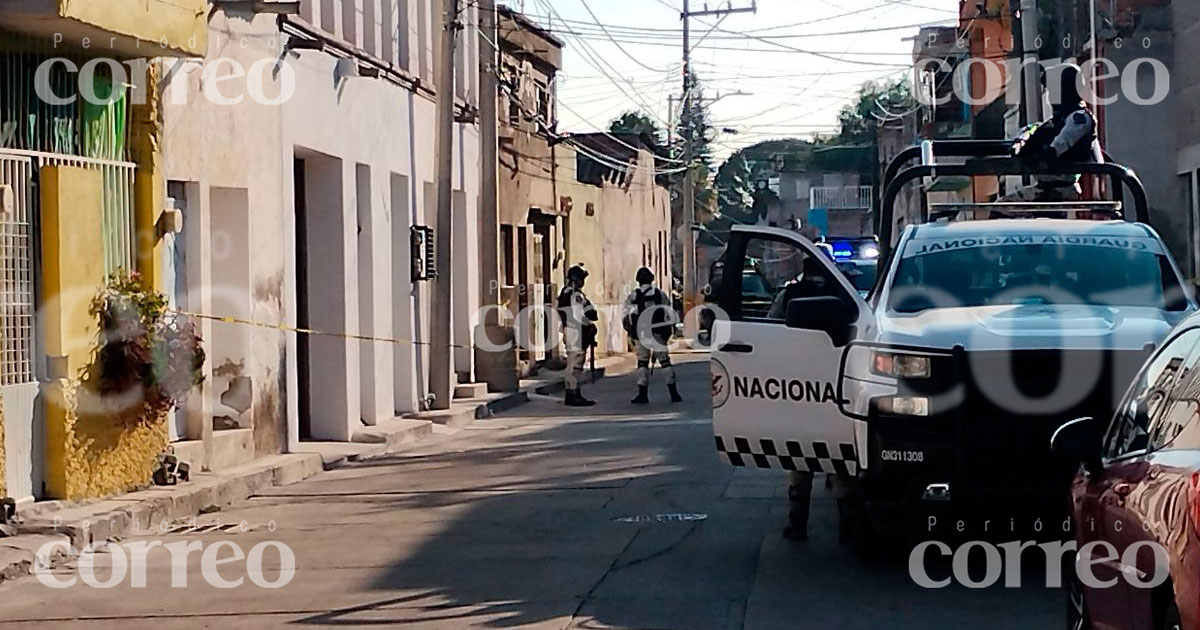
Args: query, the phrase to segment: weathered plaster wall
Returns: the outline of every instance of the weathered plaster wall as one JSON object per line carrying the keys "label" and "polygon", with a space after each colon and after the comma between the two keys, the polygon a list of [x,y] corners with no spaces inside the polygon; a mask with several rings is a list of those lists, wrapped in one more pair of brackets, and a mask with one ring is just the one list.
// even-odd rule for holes
{"label": "weathered plaster wall", "polygon": [[[198,55],[203,53],[207,45],[207,29],[206,18],[208,11],[208,0],[106,0],[100,3],[93,0],[59,0],[59,16],[146,42],[156,44],[163,48],[185,54]],[[97,40],[96,46],[104,45],[103,41]]]}
{"label": "weathered plaster wall", "polygon": [[[281,38],[274,15],[255,15],[244,9],[214,9],[211,20],[212,33],[206,59],[174,62],[164,94],[164,146],[166,179],[187,183],[183,233],[188,290],[181,306],[194,312],[236,316],[263,322],[278,322],[284,319],[284,171],[292,168],[280,155],[282,106],[272,103],[281,93]],[[219,403],[232,378],[250,378],[252,407],[240,418],[253,426],[253,456],[280,452],[288,448],[286,395],[287,334],[269,329],[201,321],[203,338],[232,340],[220,355],[211,352],[206,381],[189,402],[189,440],[211,435],[212,415],[228,415],[230,411]],[[205,72],[231,75],[234,62],[252,76],[223,82],[217,87],[203,84]],[[249,263],[230,258],[231,243],[240,243]],[[262,82],[262,100],[253,98],[248,81]],[[237,374],[214,375],[224,365]],[[231,199],[245,200],[233,205]]]}
{"label": "weathered plaster wall", "polygon": [[[620,324],[620,314],[624,301],[634,286],[636,271],[645,264],[656,272],[658,286],[669,293],[671,273],[666,236],[670,228],[670,213],[668,192],[653,180],[654,159],[645,150],[627,187],[609,183],[599,187],[574,181],[575,153],[565,148],[559,160],[559,195],[570,197],[572,209],[567,221],[567,263],[584,262],[590,272],[586,293],[603,313],[599,334],[599,353],[624,352],[627,348],[626,336]],[[595,213],[588,216],[589,203]]]}

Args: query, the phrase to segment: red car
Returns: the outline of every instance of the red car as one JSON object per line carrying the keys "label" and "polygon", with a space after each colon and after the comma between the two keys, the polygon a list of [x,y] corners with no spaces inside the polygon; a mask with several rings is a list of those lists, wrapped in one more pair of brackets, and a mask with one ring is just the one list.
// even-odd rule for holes
{"label": "red car", "polygon": [[1052,448],[1061,455],[1083,464],[1071,487],[1070,497],[1077,548],[1076,570],[1067,575],[1069,627],[1075,630],[1200,630],[1200,316],[1193,315],[1180,324],[1145,364],[1110,423],[1086,417],[1066,423],[1053,435]]}

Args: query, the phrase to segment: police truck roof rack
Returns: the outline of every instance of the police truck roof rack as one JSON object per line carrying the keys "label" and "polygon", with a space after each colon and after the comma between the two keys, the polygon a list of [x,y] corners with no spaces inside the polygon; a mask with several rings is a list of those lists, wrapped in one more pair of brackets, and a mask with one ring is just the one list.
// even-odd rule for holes
{"label": "police truck roof rack", "polygon": [[[1106,163],[1088,163],[1064,165],[1059,168],[1036,172],[1013,154],[1013,142],[1006,140],[937,140],[924,142],[921,146],[911,147],[899,153],[886,170],[883,182],[883,192],[879,208],[880,232],[880,246],[886,255],[892,244],[895,203],[904,186],[916,180],[932,176],[977,176],[982,175],[1019,176],[1090,174],[1110,177],[1117,202],[1123,204],[1123,186],[1128,188],[1133,200],[1133,213],[1124,213],[1124,219],[1149,224],[1148,202],[1144,186],[1133,169],[1111,162],[1105,155]],[[961,164],[937,164],[938,157],[968,158]],[[919,157],[923,163],[916,166],[906,166]],[[1058,204],[1060,209],[1065,205],[1071,208],[1069,204]]]}
{"label": "police truck roof rack", "polygon": [[929,204],[929,222],[1009,218],[1054,218],[1088,220],[1114,220],[1123,218],[1123,203],[1116,201],[1080,201],[1076,202],[1001,202],[979,203],[941,203]]}

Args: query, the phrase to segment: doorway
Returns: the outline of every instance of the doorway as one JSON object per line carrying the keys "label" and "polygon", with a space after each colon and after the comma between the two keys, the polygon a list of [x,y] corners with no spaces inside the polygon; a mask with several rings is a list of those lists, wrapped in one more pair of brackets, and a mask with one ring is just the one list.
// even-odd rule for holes
{"label": "doorway", "polygon": [[[294,161],[294,187],[296,270],[296,327],[307,330],[310,325],[309,310],[308,267],[307,191],[304,160],[297,157]],[[298,408],[299,435],[301,440],[312,439],[311,403],[309,394],[311,378],[309,336],[305,334],[297,334]]]}
{"label": "doorway", "polygon": [[297,325],[314,333],[297,333],[297,402],[298,432],[302,439],[349,441],[355,428],[360,427],[361,397],[359,378],[359,342],[350,340],[345,334],[357,327],[357,319],[351,321],[352,305],[347,278],[350,273],[357,274],[355,225],[356,209],[346,195],[346,185],[354,186],[354,168],[347,171],[342,159],[298,148],[293,170],[294,179],[296,304]]}

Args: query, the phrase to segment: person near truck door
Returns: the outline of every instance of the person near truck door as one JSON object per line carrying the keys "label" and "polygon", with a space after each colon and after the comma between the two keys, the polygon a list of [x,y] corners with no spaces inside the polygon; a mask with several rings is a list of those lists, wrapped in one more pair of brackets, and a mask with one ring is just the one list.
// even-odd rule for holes
{"label": "person near truck door", "polygon": [[674,312],[670,298],[654,285],[654,275],[651,269],[643,267],[637,272],[636,279],[638,285],[625,301],[623,320],[624,328],[636,344],[638,368],[638,395],[631,400],[631,404],[648,404],[648,385],[652,362],[656,362],[669,373],[667,385],[672,403],[683,401],[677,389],[677,376],[671,361],[668,346],[675,323]]}
{"label": "person near truck door", "polygon": [[589,274],[581,263],[567,270],[566,285],[558,296],[556,305],[562,324],[565,344],[567,353],[565,405],[573,407],[585,407],[595,405],[594,401],[584,398],[581,392],[581,382],[588,348],[596,343],[598,314],[594,306],[583,292],[584,285]]}
{"label": "person near truck door", "polygon": [[803,271],[799,277],[786,283],[776,295],[768,313],[768,319],[786,320],[788,304],[793,300],[804,298],[827,297],[835,295],[832,279],[827,277],[826,269],[820,261],[810,256],[803,261]]}
{"label": "person near truck door", "polygon": [[[768,314],[769,319],[786,320],[788,306],[792,300],[800,299],[838,296],[838,284],[821,260],[811,255],[803,259],[801,275],[780,288]],[[803,541],[808,539],[808,525],[811,508],[811,498],[815,474],[811,471],[789,471],[788,484],[788,494],[789,504],[788,523],[782,535],[789,540]],[[839,539],[848,536],[848,518],[852,481],[831,474],[827,478],[827,484],[836,498],[839,515]]]}
{"label": "person near truck door", "polygon": [[[784,538],[789,540],[804,541],[808,539],[808,525],[811,507],[811,498],[815,473],[808,471],[790,471],[788,479],[788,490],[789,508],[788,523],[783,532]],[[839,541],[849,540],[851,534],[852,516],[853,480],[831,473],[826,476],[826,486],[832,493],[836,501],[839,527],[838,531]]]}

